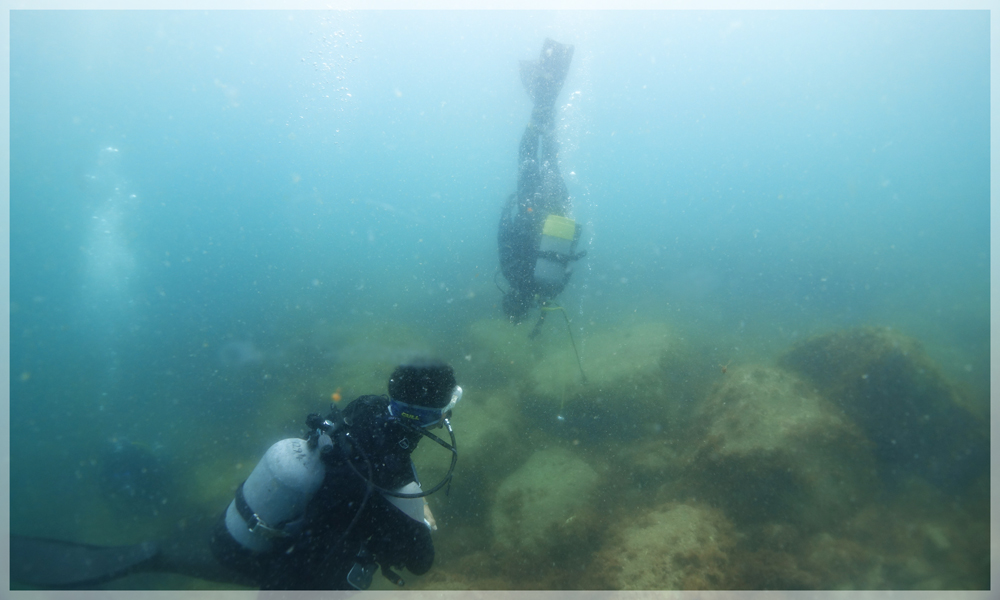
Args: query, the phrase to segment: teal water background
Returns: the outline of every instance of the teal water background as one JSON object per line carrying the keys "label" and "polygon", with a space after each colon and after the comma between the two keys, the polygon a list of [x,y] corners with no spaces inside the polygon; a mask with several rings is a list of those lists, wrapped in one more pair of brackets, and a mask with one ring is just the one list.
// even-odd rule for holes
{"label": "teal water background", "polygon": [[314,330],[332,326],[359,334],[388,325],[410,327],[441,355],[461,359],[466,327],[480,319],[500,318],[495,232],[501,204],[515,186],[517,144],[532,107],[519,82],[518,60],[535,58],[545,36],[576,45],[573,66],[558,104],[563,170],[588,252],[562,297],[585,359],[588,332],[614,327],[624,316],[676,322],[689,337],[726,347],[719,360],[769,356],[814,333],[862,324],[892,327],[920,340],[947,375],[976,391],[986,406],[989,392],[989,12],[612,12],[226,12],[12,12],[10,21],[11,521],[28,534],[94,539],[92,504],[84,503],[92,463],[109,440],[133,439],[194,471],[187,451],[228,445],[252,463],[263,443],[291,430],[283,423],[268,431],[260,400],[277,385],[320,377],[355,358],[399,360],[426,350],[422,343],[377,341],[323,354],[328,363],[296,364],[288,358]]}

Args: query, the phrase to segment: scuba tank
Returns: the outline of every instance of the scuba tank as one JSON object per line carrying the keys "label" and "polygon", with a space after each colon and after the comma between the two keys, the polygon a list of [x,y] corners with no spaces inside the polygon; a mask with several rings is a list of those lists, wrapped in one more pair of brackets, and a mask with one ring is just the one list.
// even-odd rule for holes
{"label": "scuba tank", "polygon": [[535,264],[533,273],[536,284],[543,290],[553,290],[557,293],[565,283],[568,276],[567,271],[569,261],[577,259],[574,252],[582,228],[572,219],[560,215],[550,214],[544,222],[538,252],[538,257]]}
{"label": "scuba tank", "polygon": [[227,509],[225,517],[225,526],[230,536],[243,547],[254,552],[266,552],[273,549],[275,540],[293,535],[304,516],[307,505],[321,485],[325,474],[325,467],[320,455],[324,448],[333,445],[329,435],[322,434],[315,445],[298,438],[284,439],[271,446],[242,485],[237,489],[236,496]]}

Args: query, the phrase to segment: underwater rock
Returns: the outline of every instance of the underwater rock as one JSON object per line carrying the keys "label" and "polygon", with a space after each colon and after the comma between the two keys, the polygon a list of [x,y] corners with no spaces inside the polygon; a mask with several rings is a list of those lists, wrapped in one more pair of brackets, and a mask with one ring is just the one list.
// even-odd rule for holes
{"label": "underwater rock", "polygon": [[594,516],[591,504],[599,479],[598,474],[585,462],[568,450],[557,447],[537,451],[516,471],[505,479],[498,490],[491,512],[492,529],[497,549],[521,561],[544,556],[549,560],[568,554],[574,555],[588,548],[587,541],[592,532]]}
{"label": "underwater rock", "polygon": [[622,486],[626,491],[634,489],[637,494],[647,495],[654,493],[669,493],[682,478],[690,463],[691,457],[689,449],[693,442],[685,437],[676,437],[671,435],[614,446],[607,450],[609,460],[616,465],[613,479],[615,484]]}
{"label": "underwater rock", "polygon": [[815,394],[811,386],[794,375],[774,368],[752,365],[731,370],[699,407],[705,430],[704,440],[696,450],[689,473],[695,487],[725,509],[730,518],[741,524],[783,519],[804,526],[825,527],[857,510],[875,492],[874,465],[869,445],[856,426],[842,415],[834,406]]}
{"label": "underwater rock", "polygon": [[506,390],[483,390],[476,388],[465,388],[462,401],[453,412],[452,421],[461,437],[463,470],[487,470],[495,477],[504,477],[526,458],[529,451],[525,444],[519,442],[518,432],[524,428],[524,418],[516,409],[513,394]]}
{"label": "underwater rock", "polygon": [[[488,514],[490,505],[500,482],[528,458],[531,448],[522,432],[525,428],[523,417],[516,409],[512,393],[505,390],[492,391],[465,387],[462,401],[457,405],[452,418],[459,454],[454,480],[447,494],[437,494],[431,499],[435,512],[459,521],[475,520],[481,524],[483,514]],[[423,482],[432,483],[441,467],[449,463],[441,446],[425,441],[413,452],[413,459]],[[460,507],[449,513],[450,506]]]}
{"label": "underwater rock", "polygon": [[886,328],[862,327],[814,337],[796,344],[780,360],[780,365],[807,378],[821,394],[835,404],[858,425],[875,446],[875,454],[882,472],[895,482],[906,475],[918,475],[942,487],[963,486],[989,472],[989,424],[975,417],[961,402],[962,398],[926,355],[917,341]]}
{"label": "underwater rock", "polygon": [[697,504],[677,504],[671,503],[639,516],[633,522],[616,533],[613,541],[604,547],[593,563],[599,572],[597,576],[608,588],[624,590],[687,590],[724,589],[729,587],[730,552],[734,546],[732,525],[720,511]]}
{"label": "underwater rock", "polygon": [[521,405],[524,412],[542,424],[570,430],[572,436],[588,438],[631,438],[657,433],[682,420],[680,412],[688,405],[680,396],[681,391],[672,377],[670,368],[682,354],[680,336],[665,323],[647,323],[591,334],[586,339],[585,352],[581,352],[582,365],[588,381],[584,385],[573,349],[568,343],[556,347],[535,363],[522,388]]}
{"label": "underwater rock", "polygon": [[[436,357],[438,353],[413,328],[403,323],[388,321],[374,322],[363,328],[352,328],[341,322],[310,323],[308,330],[289,336],[306,341],[295,344],[295,351],[289,359],[294,368],[286,369],[280,379],[269,375],[255,380],[247,392],[262,396],[244,409],[250,413],[254,431],[271,432],[284,436],[300,436],[306,415],[313,412],[326,414],[333,401],[342,409],[359,396],[369,394],[383,395],[387,393],[387,380],[397,366],[418,358]],[[457,373],[461,382],[465,375]]]}
{"label": "underwater rock", "polygon": [[529,339],[527,328],[514,326],[505,320],[497,319],[484,319],[475,322],[468,328],[462,350],[466,361],[462,365],[462,369],[468,378],[481,384],[496,387],[506,386],[513,381],[521,381],[525,379],[532,365],[542,358],[549,349],[556,349],[547,338]]}

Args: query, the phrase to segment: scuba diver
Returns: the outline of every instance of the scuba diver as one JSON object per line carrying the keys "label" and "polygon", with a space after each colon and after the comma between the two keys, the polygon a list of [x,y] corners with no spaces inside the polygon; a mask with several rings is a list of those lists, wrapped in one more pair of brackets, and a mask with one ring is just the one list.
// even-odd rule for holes
{"label": "scuba diver", "polygon": [[[449,483],[458,457],[449,416],[462,395],[451,367],[439,361],[421,359],[396,367],[388,382],[389,396],[366,395],[357,398],[342,411],[334,404],[328,416],[308,415],[306,439],[292,438],[276,442],[264,455],[222,514],[163,542],[149,542],[128,546],[106,547],[11,535],[11,581],[36,587],[83,589],[138,571],[169,572],[268,590],[367,589],[377,568],[399,587],[405,582],[393,569],[405,568],[417,576],[430,570],[435,556],[430,532],[437,527],[424,498]],[[410,456],[423,436],[451,451],[451,465],[444,479],[426,491],[422,488]],[[429,431],[444,426],[450,437],[450,444]]]}
{"label": "scuba diver", "polygon": [[517,191],[508,198],[501,214],[498,233],[500,271],[509,284],[509,290],[503,292],[502,309],[512,323],[519,323],[535,305],[541,307],[541,313],[530,335],[535,338],[540,332],[549,305],[564,288],[570,277],[570,263],[583,257],[586,252],[574,253],[582,228],[570,216],[570,198],[558,166],[558,144],[556,140],[554,120],[556,99],[563,86],[575,48],[546,38],[538,61],[520,61],[520,73],[522,82],[533,102],[533,112],[520,141]]}

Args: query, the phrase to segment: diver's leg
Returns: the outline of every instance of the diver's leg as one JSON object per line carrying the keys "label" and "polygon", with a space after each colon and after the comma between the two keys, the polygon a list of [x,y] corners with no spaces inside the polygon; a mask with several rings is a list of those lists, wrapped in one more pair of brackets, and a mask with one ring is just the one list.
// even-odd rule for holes
{"label": "diver's leg", "polygon": [[522,202],[533,199],[535,194],[541,188],[542,178],[539,169],[538,159],[539,131],[529,122],[522,136],[519,148],[518,161],[517,201]]}
{"label": "diver's leg", "polygon": [[201,579],[254,587],[258,585],[257,580],[249,575],[223,565],[217,557],[213,547],[221,535],[229,538],[224,526],[224,520],[220,518],[202,518],[188,524],[186,528],[160,544],[160,551],[152,564],[154,570],[181,574]]}
{"label": "diver's leg", "polygon": [[535,98],[536,102],[543,101],[554,103],[557,96],[562,88],[572,60],[575,46],[558,43],[548,37],[544,42],[539,61],[541,77],[536,81]]}
{"label": "diver's leg", "polygon": [[91,588],[133,572],[147,570],[158,552],[158,546],[151,542],[125,546],[99,546],[48,539],[20,536],[12,534],[10,538],[10,578],[12,583],[45,589],[82,589]]}
{"label": "diver's leg", "polygon": [[[565,186],[558,171],[557,158],[558,147],[554,140],[554,123],[555,101],[562,88],[572,60],[574,49],[572,45],[561,44],[551,39],[545,39],[538,61],[521,61],[521,78],[533,102],[532,118],[522,137],[519,153],[518,197],[519,201],[533,200],[536,192],[541,192],[543,197],[557,197],[561,200],[566,198]],[[539,137],[545,138],[542,150],[544,155],[538,159]],[[553,173],[546,173],[545,162],[549,163],[548,169]]]}
{"label": "diver's leg", "polygon": [[563,86],[572,59],[574,46],[562,44],[546,38],[541,51],[540,58],[536,61],[521,61],[521,74],[522,82],[534,104],[532,120],[535,125],[543,129],[552,125],[555,101]]}
{"label": "diver's leg", "polygon": [[540,191],[544,204],[544,208],[547,213],[553,213],[565,216],[569,210],[569,203],[568,190],[560,172],[558,158],[559,145],[553,130],[542,136],[540,164],[540,176],[541,180]]}
{"label": "diver's leg", "polygon": [[64,541],[11,535],[11,581],[19,584],[46,589],[89,589],[136,572],[167,572],[219,582],[251,586],[256,585],[250,578],[223,567],[210,552],[211,527],[209,518],[195,522],[173,537],[163,542],[147,542],[123,546],[101,546]]}

